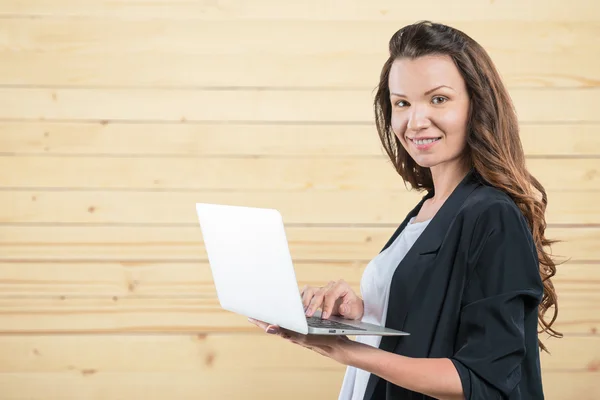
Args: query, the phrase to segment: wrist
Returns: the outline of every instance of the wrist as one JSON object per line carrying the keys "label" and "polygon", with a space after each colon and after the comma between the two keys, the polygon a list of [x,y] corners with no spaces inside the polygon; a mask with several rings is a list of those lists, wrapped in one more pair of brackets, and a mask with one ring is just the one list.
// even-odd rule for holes
{"label": "wrist", "polygon": [[355,367],[361,363],[362,356],[363,356],[370,346],[364,344],[347,338],[343,343],[340,349],[341,351],[341,360],[343,364]]}

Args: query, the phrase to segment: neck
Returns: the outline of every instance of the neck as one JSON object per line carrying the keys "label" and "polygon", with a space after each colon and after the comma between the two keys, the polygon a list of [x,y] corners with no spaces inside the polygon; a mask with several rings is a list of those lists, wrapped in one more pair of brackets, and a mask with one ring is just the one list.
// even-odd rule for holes
{"label": "neck", "polygon": [[434,185],[434,195],[431,199],[432,203],[444,202],[451,194],[458,185],[464,178],[469,171],[469,167],[467,163],[461,160],[457,160],[455,163],[439,165],[430,168]]}

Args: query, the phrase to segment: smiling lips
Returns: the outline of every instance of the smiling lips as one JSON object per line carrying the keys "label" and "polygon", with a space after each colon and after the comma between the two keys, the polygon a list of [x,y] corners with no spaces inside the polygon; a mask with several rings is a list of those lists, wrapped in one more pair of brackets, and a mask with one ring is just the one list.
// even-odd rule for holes
{"label": "smiling lips", "polygon": [[419,139],[413,138],[415,139],[408,138],[409,141],[419,150],[426,150],[430,148],[442,138],[439,137],[432,137],[428,138],[417,138]]}

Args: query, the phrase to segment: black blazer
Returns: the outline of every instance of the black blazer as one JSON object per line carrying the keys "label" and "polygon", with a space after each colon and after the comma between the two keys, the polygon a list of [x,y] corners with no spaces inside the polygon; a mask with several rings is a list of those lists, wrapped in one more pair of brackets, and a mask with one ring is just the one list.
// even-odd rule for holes
{"label": "black blazer", "polygon": [[[544,294],[535,244],[524,215],[508,195],[486,184],[472,169],[441,207],[394,272],[390,288],[386,327],[408,331],[411,336],[395,337],[383,337],[380,346],[383,350],[411,357],[448,358],[454,363],[461,380],[466,399],[536,399],[543,399],[537,330],[538,307]],[[392,399],[430,399],[430,397],[401,388],[371,373],[364,400]],[[431,190],[407,216],[383,249],[390,245],[407,224],[410,218],[417,215],[424,201],[435,194]]]}

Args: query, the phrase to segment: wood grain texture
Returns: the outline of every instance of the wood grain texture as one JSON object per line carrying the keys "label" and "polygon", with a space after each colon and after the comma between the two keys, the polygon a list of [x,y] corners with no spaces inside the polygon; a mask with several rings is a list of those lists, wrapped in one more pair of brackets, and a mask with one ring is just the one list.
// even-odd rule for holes
{"label": "wood grain texture", "polygon": [[[190,372],[205,373],[218,370],[223,373],[250,371],[300,370],[329,371],[338,371],[344,368],[331,360],[275,337],[262,333],[257,327],[252,333],[242,334],[172,335],[116,335],[4,336],[0,337],[0,351],[5,360],[0,366],[0,373],[82,373],[92,370],[96,373],[163,372],[181,373]],[[550,339],[545,341],[552,354],[541,353],[543,372],[567,372],[572,373],[597,372],[594,368],[600,361],[600,336],[584,337],[573,337],[567,336],[561,339]]]}
{"label": "wood grain texture", "polygon": [[[179,262],[105,262],[101,263],[69,262],[38,263],[4,262],[0,263],[0,297],[23,297],[71,296],[93,298],[116,296],[122,297],[149,296],[155,298],[181,296],[210,298],[216,295],[209,265],[205,262],[192,262],[180,263]],[[323,262],[319,263],[300,263],[295,267],[299,287],[306,285],[321,286],[332,280],[345,279],[358,291],[358,286],[365,263],[359,262]]]}
{"label": "wood grain texture", "polygon": [[[149,191],[145,192],[125,191],[53,191],[33,190],[3,191],[0,197],[0,223],[30,223],[95,224],[178,224],[199,225],[194,203],[201,202],[272,208],[279,209],[283,216],[284,222],[288,224],[398,224],[403,221],[406,215],[422,198],[424,194],[399,188],[395,191],[385,190],[367,192],[354,190],[318,191],[311,190],[286,192],[274,191],[221,191],[177,192]],[[600,192],[548,191],[549,203],[546,214],[546,222],[553,224],[600,224]]]}
{"label": "wood grain texture", "polygon": [[[220,372],[206,372],[199,374],[195,371],[144,373],[105,373],[87,370],[82,373],[75,371],[63,373],[12,373],[0,374],[0,387],[10,394],[9,400],[40,400],[49,398],[58,398],[66,400],[78,400],[82,399],[97,400],[129,398],[142,398],[148,400],[158,400],[174,398],[188,400],[216,396],[226,399],[268,399],[281,397],[281,393],[290,393],[285,397],[292,400],[326,398],[337,398],[344,374],[344,369],[334,370],[288,369],[245,371],[234,371],[225,375]],[[575,397],[579,400],[596,400],[600,394],[597,372],[550,372],[543,372],[545,396],[547,400],[563,400]]]}
{"label": "wood grain texture", "polygon": [[[158,156],[167,157],[218,157],[244,156],[263,157],[386,157],[373,124],[339,125],[316,124],[312,125],[220,123],[192,124],[162,124],[142,123],[134,124],[112,123],[68,123],[35,121],[23,122],[0,122],[0,149],[5,153],[20,155],[41,155],[151,157]],[[553,124],[522,125],[520,134],[525,153],[530,157],[564,156],[573,157],[600,156],[600,124]]]}
{"label": "wood grain texture", "polygon": [[[82,260],[92,262],[112,261],[117,262],[145,263],[160,262],[198,262],[207,260],[199,226],[116,226],[4,226],[0,225],[0,261],[76,262]],[[380,251],[396,229],[396,225],[357,227],[348,225],[336,227],[318,226],[314,227],[286,226],[286,234],[291,254],[294,262],[366,262]],[[569,228],[549,227],[546,232],[546,238],[560,241],[552,246],[551,251],[558,261],[568,260],[578,263],[600,262],[600,229],[592,227],[577,227]]]}
{"label": "wood grain texture", "polygon": [[[154,54],[166,57],[170,54],[253,55],[273,54],[286,55],[326,54],[332,56],[339,54],[359,54],[379,61],[381,67],[387,57],[389,39],[400,27],[414,22],[411,18],[387,21],[251,20],[184,21],[164,19],[122,21],[109,19],[66,19],[12,18],[4,21],[0,29],[6,39],[0,51],[39,52],[116,55],[121,54]],[[494,53],[517,56],[528,54],[530,58],[537,53],[570,54],[586,54],[585,50],[597,45],[595,39],[600,33],[600,25],[596,21],[558,22],[551,21],[524,23],[515,20],[493,21],[457,21],[452,25],[477,40],[490,54]],[[510,36],[520,40],[507,40],[507,36],[490,34],[494,30],[510,31]],[[370,88],[379,77],[376,72],[366,83]],[[271,84],[276,82],[278,76],[273,76]],[[207,38],[218,38],[218,40],[204,40]]]}
{"label": "wood grain texture", "polygon": [[[115,262],[53,261],[55,262],[0,262],[0,297],[49,297],[68,296],[92,298],[104,298],[112,296],[125,297],[178,297],[182,296],[207,298],[216,297],[211,271],[207,261],[189,262]],[[295,270],[299,289],[307,285],[318,287],[326,285],[328,282],[343,279],[350,284],[356,293],[360,293],[360,281],[367,261],[327,262],[313,262],[295,263]],[[561,264],[553,280],[560,298],[564,294],[580,294],[600,292],[600,264]]]}
{"label": "wood grain texture", "polygon": [[[92,260],[141,261],[164,260],[178,261],[207,259],[199,226],[181,227],[121,227],[25,226],[0,226],[0,259],[61,260],[71,260],[84,259]],[[312,260],[334,261],[339,260],[349,261],[358,260],[365,260],[378,252],[394,232],[395,227],[286,227],[286,234],[293,259],[301,261]],[[575,247],[591,257],[600,256],[600,252],[594,252],[592,245],[596,239],[600,239],[600,230],[576,233],[573,229],[560,233],[570,238],[573,233],[582,240],[573,243],[584,244],[580,247]]]}
{"label": "wood grain texture", "polygon": [[342,8],[337,0],[310,0],[299,3],[282,3],[275,0],[260,0],[250,4],[242,0],[230,0],[226,2],[216,2],[208,0],[172,2],[168,0],[160,0],[151,2],[130,0],[5,0],[0,6],[0,15],[8,17],[21,16],[52,17],[121,18],[129,20],[160,18],[206,20],[267,19],[282,20],[324,20],[328,21],[349,20],[353,21],[357,20],[394,21],[406,19],[417,20],[425,19],[467,21],[475,20],[490,21],[507,20],[527,22],[536,21],[597,21],[597,6],[592,0],[580,0],[567,7],[559,0],[534,0],[524,3],[518,0],[511,0],[499,2],[483,2],[476,0],[463,0],[460,7],[452,7],[444,0],[435,0],[424,3],[417,2],[404,4],[391,0],[377,0],[367,3],[357,0],[344,1]]}
{"label": "wood grain texture", "polygon": [[[327,90],[323,89],[307,90],[292,89],[283,91],[277,90],[224,89],[220,90],[150,89],[115,89],[67,88],[61,89],[0,87],[0,119],[92,120],[166,122],[204,121],[241,122],[358,123],[373,123],[372,100],[372,89]],[[600,122],[594,102],[600,90],[594,89],[548,89],[544,90],[514,89],[510,92],[521,122],[536,123],[562,122],[567,123]],[[556,107],[556,104],[569,104],[569,107]]]}
{"label": "wood grain texture", "polygon": [[[286,191],[309,190],[352,190],[363,191],[404,189],[404,183],[389,160],[383,157],[368,159],[331,158],[326,156],[319,158],[270,158],[266,159],[194,158],[179,159],[175,158],[107,158],[87,157],[67,158],[59,156],[25,156],[21,157],[0,157],[0,188],[106,189],[215,190]],[[540,181],[547,191],[600,191],[600,162],[596,159],[555,159],[550,162],[545,159],[532,159],[527,161],[528,170]]]}
{"label": "wood grain texture", "polygon": [[[246,317],[223,310],[214,296],[200,297],[131,297],[107,296],[102,298],[54,296],[45,298],[38,297],[0,297],[0,334],[53,334],[62,333],[84,334],[123,333],[157,333],[161,334],[178,333],[243,332],[251,331]],[[596,306],[600,298],[598,291],[588,292],[566,292],[561,295],[560,316],[554,327],[563,333],[595,335],[600,327],[600,319]]]}
{"label": "wood grain texture", "polygon": [[[395,21],[285,21],[281,20],[207,21],[202,22],[159,19],[124,21],[101,19],[67,19],[11,18],[3,22],[0,31],[6,38],[5,46],[0,46],[0,83],[10,85],[97,86],[244,87],[302,87],[371,88],[375,85],[387,53],[387,43],[391,35],[410,20]],[[512,20],[496,21],[477,21],[451,23],[480,42],[490,54],[509,87],[596,87],[600,84],[599,61],[581,49],[594,47],[593,38],[600,34],[600,25],[594,22],[533,22],[525,24]],[[504,36],[487,34],[491,31],[508,31],[520,40],[505,41]],[[244,73],[239,73],[239,58],[244,58]],[[219,41],[201,40],[207,37],[219,37]],[[237,35],[238,29],[245,33],[242,39]]]}
{"label": "wood grain texture", "polygon": [[147,400],[216,398],[229,399],[261,399],[276,398],[287,392],[293,393],[289,398],[293,399],[334,398],[338,395],[344,370],[282,369],[263,371],[233,371],[227,374],[220,371],[199,373],[195,371],[143,373],[138,372],[124,373],[99,373],[93,370],[86,370],[82,372],[54,373],[12,373],[0,374],[0,387],[6,393],[10,393],[10,400],[52,399],[71,400],[87,399],[92,400],[119,399],[143,399]]}
{"label": "wood grain texture", "polygon": [[205,201],[279,208],[283,215],[299,286],[344,278],[357,292],[364,267],[379,251],[422,194],[406,191],[382,150],[373,124],[372,97],[391,35],[403,25],[422,19],[444,22],[463,30],[484,46],[499,69],[517,108],[528,166],[549,192],[547,238],[565,240],[551,247],[561,264],[553,281],[559,296],[559,317],[556,327],[566,338],[545,340],[553,354],[541,356],[547,400],[600,399],[600,315],[597,310],[600,295],[600,122],[595,102],[600,90],[600,59],[597,55],[600,5],[591,0],[543,0],[461,1],[459,7],[442,0],[423,2],[310,0],[299,2],[226,0],[4,0],[0,4],[0,397],[4,400],[264,398],[337,398],[345,368],[323,357],[261,333],[243,317],[220,309],[193,203]]}
{"label": "wood grain texture", "polygon": [[[74,53],[72,49],[60,50],[60,55],[35,51],[17,52],[0,52],[0,84],[9,85],[79,87],[77,86],[122,87],[293,87],[307,88],[320,87],[339,88],[372,87],[376,84],[383,62],[383,56],[374,57],[356,52],[317,54],[246,54],[242,56],[233,54],[191,54],[183,52],[168,55],[168,67],[165,61],[166,55],[151,52],[112,54],[100,54]],[[596,87],[600,84],[600,65],[595,58],[590,59],[587,53],[578,51],[570,52],[569,57],[563,57],[555,51],[547,52],[516,49],[491,49],[490,55],[503,77],[505,83],[509,88]],[[244,61],[244,72],[240,74],[239,61],[242,57]]]}

